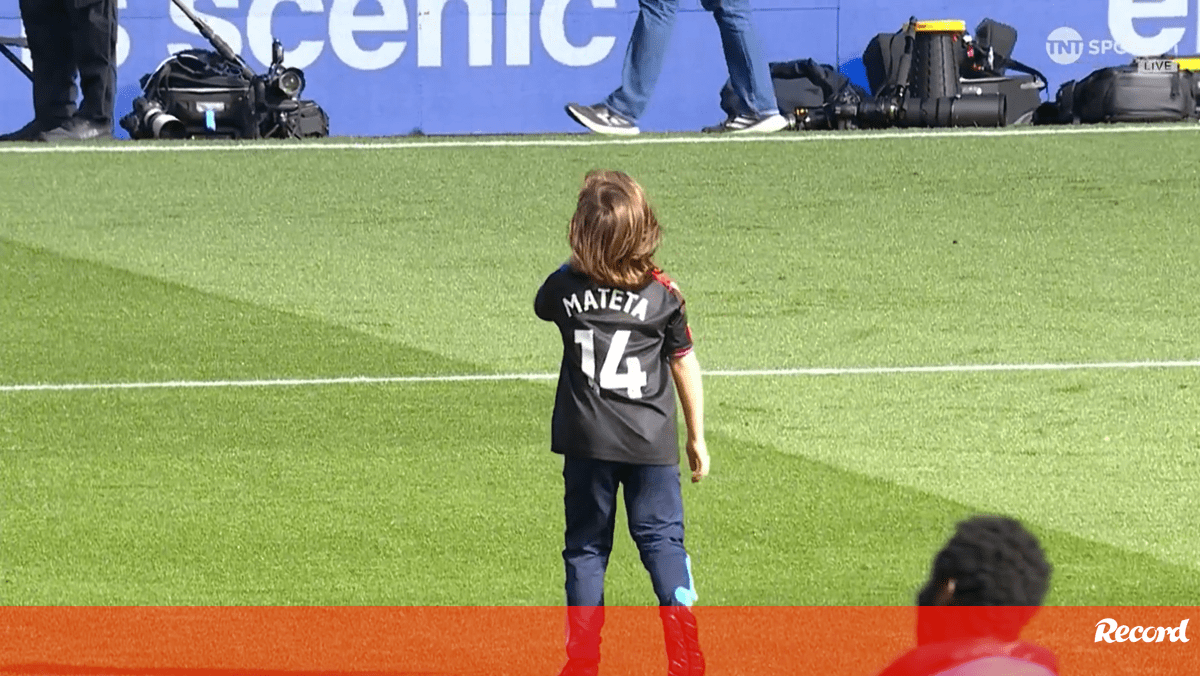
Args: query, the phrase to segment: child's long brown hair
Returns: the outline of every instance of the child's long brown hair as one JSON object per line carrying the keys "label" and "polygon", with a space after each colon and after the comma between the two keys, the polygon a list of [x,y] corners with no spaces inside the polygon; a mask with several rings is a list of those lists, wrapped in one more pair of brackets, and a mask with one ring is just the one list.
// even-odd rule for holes
{"label": "child's long brown hair", "polygon": [[650,272],[656,268],[653,257],[661,241],[660,227],[640,185],[623,172],[611,170],[592,170],[586,176],[580,192],[576,211],[570,222],[569,241],[572,251],[570,265],[600,285],[632,290],[640,288],[650,281]]}

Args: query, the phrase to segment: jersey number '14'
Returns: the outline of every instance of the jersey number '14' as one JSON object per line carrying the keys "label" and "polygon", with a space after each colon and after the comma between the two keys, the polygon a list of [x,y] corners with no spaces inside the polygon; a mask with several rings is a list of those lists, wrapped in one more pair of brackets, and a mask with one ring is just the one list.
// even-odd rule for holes
{"label": "jersey number '14'", "polygon": [[598,382],[600,388],[612,390],[625,390],[629,399],[640,399],[647,382],[647,377],[636,357],[632,356],[624,358],[625,372],[618,372],[630,335],[630,330],[618,330],[614,334],[596,381],[594,330],[576,330],[574,334],[575,342],[581,346],[581,364],[584,374],[593,382]]}

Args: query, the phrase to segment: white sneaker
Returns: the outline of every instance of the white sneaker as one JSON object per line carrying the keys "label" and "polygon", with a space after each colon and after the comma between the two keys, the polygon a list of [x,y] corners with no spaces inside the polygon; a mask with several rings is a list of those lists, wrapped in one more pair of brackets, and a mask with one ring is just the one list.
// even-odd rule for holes
{"label": "white sneaker", "polygon": [[707,133],[770,133],[780,131],[788,128],[790,122],[782,115],[777,112],[755,117],[745,115],[740,115],[729,118],[717,125],[706,127],[702,130]]}
{"label": "white sneaker", "polygon": [[603,134],[630,136],[639,134],[640,130],[634,123],[618,114],[602,103],[590,106],[585,106],[570,102],[566,107],[567,114],[582,125],[595,132]]}

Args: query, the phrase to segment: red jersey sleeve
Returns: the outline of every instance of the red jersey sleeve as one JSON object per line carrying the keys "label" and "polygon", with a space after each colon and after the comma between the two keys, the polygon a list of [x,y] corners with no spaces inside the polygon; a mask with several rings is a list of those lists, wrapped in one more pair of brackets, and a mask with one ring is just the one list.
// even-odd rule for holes
{"label": "red jersey sleeve", "polygon": [[693,340],[691,331],[687,321],[686,305],[681,291],[677,283],[661,270],[655,269],[652,273],[654,280],[667,288],[669,295],[679,306],[669,316],[665,329],[664,352],[672,359],[677,359],[687,355],[693,350]]}

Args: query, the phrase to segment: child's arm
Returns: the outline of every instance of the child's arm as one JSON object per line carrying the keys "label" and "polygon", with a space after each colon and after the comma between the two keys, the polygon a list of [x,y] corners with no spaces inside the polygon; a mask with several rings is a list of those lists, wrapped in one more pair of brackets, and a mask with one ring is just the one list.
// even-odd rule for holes
{"label": "child's arm", "polygon": [[549,276],[538,289],[534,302],[534,310],[536,315],[541,319],[547,321],[554,321],[554,315],[552,301],[553,291],[548,287],[560,285],[555,280],[556,275],[565,272],[569,270],[569,264],[564,264],[559,270]]}
{"label": "child's arm", "polygon": [[549,311],[547,284],[545,282],[538,290],[534,302],[534,309],[536,316],[549,322],[552,318]]}
{"label": "child's arm", "polygon": [[690,352],[671,361],[671,371],[684,415],[687,431],[686,450],[690,467],[692,471],[692,482],[698,482],[709,473],[710,459],[707,451],[704,433],[703,392],[700,367],[694,352]]}

